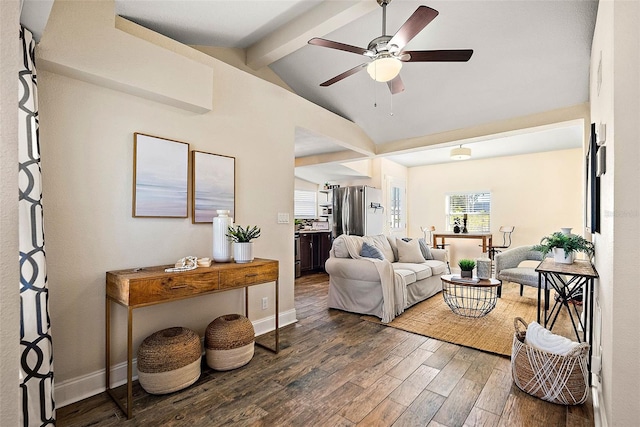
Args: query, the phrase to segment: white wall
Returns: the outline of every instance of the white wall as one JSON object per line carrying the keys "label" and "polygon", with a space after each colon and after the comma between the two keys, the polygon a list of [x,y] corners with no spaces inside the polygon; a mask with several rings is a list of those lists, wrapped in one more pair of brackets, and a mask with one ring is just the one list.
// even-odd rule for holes
{"label": "white wall", "polygon": [[[581,149],[566,150],[489,159],[473,160],[409,168],[409,236],[421,236],[420,226],[434,225],[437,231],[445,231],[445,194],[453,192],[490,191],[492,196],[491,229],[495,239],[500,239],[498,230],[501,225],[515,225],[512,246],[535,244],[544,236],[563,227],[572,227],[580,233],[583,223],[583,200],[584,188],[581,178],[584,172],[584,158]],[[481,254],[480,241],[473,239],[450,239],[450,256],[453,267],[460,258],[478,258]]]}
{"label": "white wall", "polygon": [[[638,142],[640,138],[640,32],[637,24],[640,20],[640,5],[637,1],[600,1],[591,57],[591,81],[590,85],[592,121],[597,124],[606,123],[607,172],[601,179],[601,232],[593,236],[596,249],[596,267],[600,276],[596,286],[596,309],[601,311],[602,323],[595,325],[596,343],[602,345],[602,370],[598,386],[600,406],[604,410],[607,424],[613,426],[636,425],[640,398],[640,364],[637,359],[640,352],[640,310],[640,289],[637,284],[637,267],[640,256],[639,242],[640,238],[640,170],[640,151]],[[598,344],[593,353],[599,355],[600,349]]]}
{"label": "white wall", "polygon": [[[255,243],[255,256],[280,260],[280,310],[285,322],[295,320],[293,285],[293,224],[277,224],[277,213],[286,211],[293,219],[294,165],[294,127],[315,117],[335,131],[354,134],[355,125],[300,98],[286,90],[170,40],[147,33],[144,40],[114,29],[113,2],[56,2],[38,50],[44,70],[39,75],[41,141],[45,222],[56,382],[56,401],[59,406],[100,391],[104,385],[104,318],[105,272],[110,270],[172,263],[185,255],[208,256],[211,252],[211,224],[192,224],[190,219],[135,218],[131,217],[133,132],[141,132],[190,143],[190,149],[236,157],[236,224],[258,224],[263,234]],[[208,323],[221,314],[243,311],[243,291],[234,291],[135,310],[134,317],[134,349],[150,332],[181,324],[202,334]],[[252,287],[249,318],[258,323],[273,316],[273,284]],[[113,322],[114,340],[112,344],[114,363],[125,361],[126,310],[116,306]],[[197,61],[197,77],[173,83],[171,77]],[[119,60],[124,56],[137,58],[135,73]],[[192,102],[201,82],[203,91],[213,93],[208,101],[200,95]],[[270,308],[263,311],[258,301],[264,296],[269,297]],[[213,85],[206,81],[207,69],[212,73]],[[154,93],[154,86],[161,87],[162,93]],[[208,103],[214,109],[202,113]]]}
{"label": "white wall", "polygon": [[16,1],[1,1],[0,6],[0,81],[0,320],[0,397],[0,418],[2,425],[19,426],[20,405],[19,382],[19,328],[20,320],[19,285],[20,281],[18,259],[18,207],[17,203],[18,163],[18,75],[20,61],[18,32],[19,28],[20,3]]}

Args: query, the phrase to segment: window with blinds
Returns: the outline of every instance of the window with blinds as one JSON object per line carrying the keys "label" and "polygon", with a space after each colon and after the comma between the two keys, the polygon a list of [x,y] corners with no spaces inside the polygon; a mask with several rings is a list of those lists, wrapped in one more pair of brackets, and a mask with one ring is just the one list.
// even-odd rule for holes
{"label": "window with blinds", "polygon": [[469,193],[451,193],[446,195],[446,219],[447,231],[453,231],[457,219],[462,228],[465,216],[467,220],[467,231],[473,233],[490,232],[491,196],[491,192],[471,192]]}
{"label": "window with blinds", "polygon": [[317,218],[317,194],[315,191],[295,190],[294,193],[294,218],[303,219],[312,219]]}

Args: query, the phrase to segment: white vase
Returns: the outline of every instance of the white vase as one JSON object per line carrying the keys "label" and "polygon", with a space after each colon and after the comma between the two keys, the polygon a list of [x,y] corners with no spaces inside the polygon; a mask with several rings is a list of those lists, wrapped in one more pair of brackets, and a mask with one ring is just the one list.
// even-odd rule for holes
{"label": "white vase", "polygon": [[561,232],[565,235],[570,235],[571,233],[572,227],[561,227]]}
{"label": "white vase", "polygon": [[570,252],[567,256],[563,248],[553,248],[554,261],[557,263],[567,264],[571,264],[574,262],[575,258],[575,252]]}
{"label": "white vase", "polygon": [[253,255],[253,242],[233,242],[234,254],[234,261],[237,263],[247,263],[252,262],[254,258]]}
{"label": "white vase", "polygon": [[232,227],[233,219],[229,217],[230,210],[217,210],[217,216],[213,218],[213,255],[212,257],[215,262],[227,262],[231,261],[231,240],[226,235],[230,226]]}
{"label": "white vase", "polygon": [[491,259],[487,258],[480,258],[476,260],[476,274],[479,279],[490,279],[491,277],[492,269],[491,265],[492,263]]}

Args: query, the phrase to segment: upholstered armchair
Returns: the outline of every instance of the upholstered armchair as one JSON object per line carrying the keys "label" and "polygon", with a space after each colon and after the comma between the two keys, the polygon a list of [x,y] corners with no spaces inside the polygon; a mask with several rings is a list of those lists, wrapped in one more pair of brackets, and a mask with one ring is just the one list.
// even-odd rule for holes
{"label": "upholstered armchair", "polygon": [[[523,296],[523,286],[538,287],[538,274],[535,270],[535,267],[531,267],[519,266],[525,261],[542,261],[543,257],[541,252],[533,250],[533,245],[516,247],[496,254],[495,258],[496,278],[502,282],[505,281],[520,284],[520,295]],[[545,292],[545,300],[548,305],[549,297],[549,285],[543,279],[542,285]]]}

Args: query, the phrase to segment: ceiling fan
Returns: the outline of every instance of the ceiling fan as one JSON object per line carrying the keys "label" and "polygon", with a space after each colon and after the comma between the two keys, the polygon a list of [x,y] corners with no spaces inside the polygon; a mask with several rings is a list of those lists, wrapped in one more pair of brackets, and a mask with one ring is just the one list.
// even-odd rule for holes
{"label": "ceiling fan", "polygon": [[374,80],[387,83],[392,95],[404,91],[404,85],[399,74],[403,62],[467,62],[473,54],[473,49],[452,50],[403,51],[404,47],[440,13],[426,6],[419,6],[415,11],[393,36],[386,35],[386,7],[393,0],[376,0],[383,10],[382,21],[382,35],[372,40],[366,49],[342,43],[315,37],[307,42],[310,44],[359,54],[369,57],[371,61],[363,63],[320,84],[324,87],[329,86],[366,68],[369,74]]}

